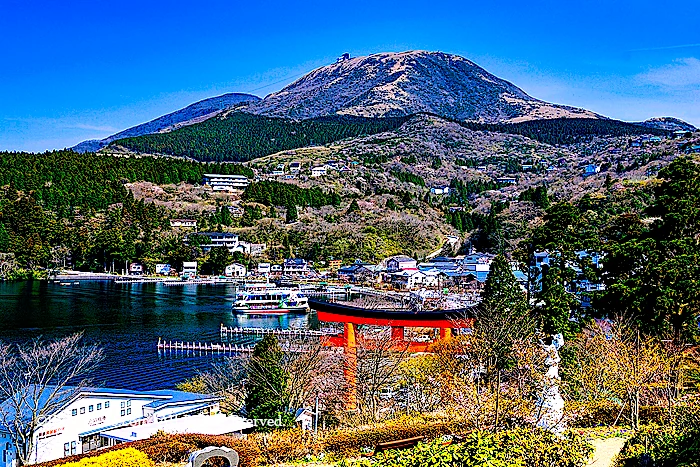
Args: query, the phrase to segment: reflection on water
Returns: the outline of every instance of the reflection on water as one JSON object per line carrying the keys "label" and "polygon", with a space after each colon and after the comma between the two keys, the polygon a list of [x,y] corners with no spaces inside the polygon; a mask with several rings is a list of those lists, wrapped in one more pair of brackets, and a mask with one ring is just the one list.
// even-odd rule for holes
{"label": "reflection on water", "polygon": [[[49,338],[63,336],[83,330],[88,341],[101,343],[105,349],[106,359],[93,377],[96,384],[110,387],[140,390],[171,388],[223,356],[158,356],[156,345],[159,337],[168,340],[211,342],[221,342],[219,330],[221,324],[231,327],[300,328],[319,329],[315,315],[257,316],[232,315],[231,307],[235,290],[233,285],[202,285],[164,286],[160,284],[118,284],[96,281],[67,286],[44,282],[0,283],[0,340],[16,342],[42,335]],[[252,338],[248,337],[240,343],[253,343]]]}

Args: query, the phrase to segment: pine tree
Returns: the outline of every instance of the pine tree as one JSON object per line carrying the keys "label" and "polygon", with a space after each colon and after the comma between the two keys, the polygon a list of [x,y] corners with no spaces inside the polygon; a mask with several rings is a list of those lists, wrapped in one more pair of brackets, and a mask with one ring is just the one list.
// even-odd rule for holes
{"label": "pine tree", "polygon": [[276,420],[279,416],[283,421],[283,425],[289,426],[291,417],[288,412],[289,396],[287,387],[289,376],[282,366],[283,355],[276,337],[268,333],[255,345],[252,356],[248,364],[247,392],[245,399],[245,405],[248,419]]}
{"label": "pine tree", "polygon": [[348,208],[347,212],[348,214],[353,213],[360,212],[360,208],[358,204],[356,199],[353,199]]}
{"label": "pine tree", "polygon": [[290,224],[296,222],[298,219],[298,214],[296,206],[297,205],[291,204],[287,206],[286,219],[286,223]]}
{"label": "pine tree", "polygon": [[503,254],[499,254],[492,261],[482,296],[481,308],[488,311],[490,314],[503,313],[513,314],[522,316],[527,314],[527,306],[525,294],[520,286],[517,282],[511,267]]}
{"label": "pine tree", "polygon": [[9,251],[10,243],[9,233],[5,227],[4,223],[0,222],[0,252],[7,252]]}

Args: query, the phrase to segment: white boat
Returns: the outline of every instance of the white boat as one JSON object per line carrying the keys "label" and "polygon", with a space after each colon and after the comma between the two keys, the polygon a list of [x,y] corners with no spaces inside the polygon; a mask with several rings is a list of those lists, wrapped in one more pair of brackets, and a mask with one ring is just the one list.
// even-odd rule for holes
{"label": "white boat", "polygon": [[267,287],[261,288],[247,288],[237,294],[236,300],[232,306],[233,313],[275,315],[293,313],[307,313],[309,310],[308,298],[306,297],[297,290],[287,288]]}

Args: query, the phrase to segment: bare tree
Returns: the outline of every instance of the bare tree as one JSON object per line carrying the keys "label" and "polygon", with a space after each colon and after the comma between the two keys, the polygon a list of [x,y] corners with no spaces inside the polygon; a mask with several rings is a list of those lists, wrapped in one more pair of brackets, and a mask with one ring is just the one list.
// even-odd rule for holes
{"label": "bare tree", "polygon": [[97,345],[84,344],[82,332],[61,339],[48,341],[38,338],[23,344],[11,345],[0,342],[0,400],[4,401],[0,406],[0,429],[8,433],[14,445],[20,465],[29,464],[34,447],[36,433],[58,410],[81,392],[89,383],[86,377],[103,358],[103,352]]}

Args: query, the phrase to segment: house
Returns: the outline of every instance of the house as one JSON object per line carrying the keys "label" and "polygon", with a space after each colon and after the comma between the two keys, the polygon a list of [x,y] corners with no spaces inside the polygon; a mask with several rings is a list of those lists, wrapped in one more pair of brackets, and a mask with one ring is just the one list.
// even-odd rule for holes
{"label": "house", "polygon": [[313,411],[307,408],[301,408],[295,411],[294,417],[295,425],[303,430],[312,430],[314,427],[314,421],[315,415]]}
{"label": "house", "polygon": [[328,175],[327,174],[328,167],[325,165],[321,166],[319,166],[311,168],[311,177],[316,177]]}
{"label": "house", "polygon": [[662,138],[658,136],[653,136],[649,138],[649,142],[661,142],[662,140]]}
{"label": "house", "polygon": [[386,267],[388,272],[391,273],[410,269],[417,270],[417,261],[407,256],[403,255],[397,255],[386,260]]}
{"label": "house", "polygon": [[280,177],[285,175],[285,174],[284,170],[273,170],[271,173],[272,176],[276,177]]}
{"label": "house", "polygon": [[301,168],[301,163],[297,161],[293,161],[295,162],[291,162],[289,166],[290,171],[292,174],[296,174],[300,172]]}
{"label": "house", "polygon": [[170,222],[170,226],[173,228],[191,228],[196,229],[197,227],[197,221],[193,219],[171,219]]}
{"label": "house", "polygon": [[245,211],[238,206],[230,205],[232,206],[226,206],[229,211],[232,217],[237,218],[241,218]]}
{"label": "house", "polygon": [[173,269],[170,264],[166,264],[160,263],[155,265],[155,274],[158,275],[170,275],[170,274]]}
{"label": "house", "polygon": [[487,166],[477,166],[476,169],[477,171],[482,172],[486,172],[487,170]]}
{"label": "house", "polygon": [[307,261],[303,259],[299,258],[292,258],[284,260],[283,271],[285,275],[307,275],[310,271]]}
{"label": "house", "polygon": [[270,274],[271,270],[271,266],[270,263],[259,263],[257,267],[257,273],[262,275],[266,275]]}
{"label": "house", "polygon": [[225,277],[242,277],[246,276],[247,272],[247,268],[243,265],[238,263],[234,263],[225,267]]}
{"label": "house", "polygon": [[278,264],[275,264],[270,267],[270,273],[274,275],[280,275],[282,274],[284,270],[283,266]]}
{"label": "house", "polygon": [[[238,235],[232,233],[212,232],[201,232],[196,234],[197,241],[199,242],[199,246],[203,252],[207,252],[216,247],[225,246],[232,254],[236,251],[244,253],[250,253],[250,244],[240,241]],[[186,236],[184,240],[185,244],[190,245],[194,234]]]}
{"label": "house", "polygon": [[589,164],[585,166],[583,176],[585,177],[589,176],[594,175],[600,172],[601,169],[599,165],[593,164]]}
{"label": "house", "polygon": [[357,259],[354,264],[343,266],[338,269],[338,279],[354,283],[374,283],[378,281],[380,268],[376,265],[365,263]]}
{"label": "house", "polygon": [[516,184],[517,182],[516,178],[512,177],[500,177],[496,179],[496,183],[503,185],[512,184]]}
{"label": "house", "polygon": [[262,254],[266,249],[266,244],[262,243],[263,244],[254,243],[240,242],[243,246],[246,253],[252,256],[257,256]]}
{"label": "house", "polygon": [[445,195],[449,194],[450,190],[449,186],[446,186],[442,187],[433,187],[429,190],[431,194],[440,195]]}
{"label": "house", "polygon": [[524,164],[521,166],[523,171],[529,171],[533,169],[533,165],[529,164]]}
{"label": "house", "polygon": [[[139,391],[121,389],[68,387],[59,389],[49,408],[49,394],[57,389],[51,386],[44,388],[31,386],[26,388],[27,394],[15,396],[37,399],[41,408],[48,410],[47,416],[42,419],[34,434],[34,450],[29,460],[31,464],[51,461],[64,457],[81,454],[117,445],[125,442],[146,439],[159,431],[170,433],[203,433],[215,435],[248,430],[254,425],[240,417],[227,417],[218,413],[220,398],[216,396],[169,390]],[[26,417],[27,413],[18,413],[11,399],[2,402],[3,412],[9,415],[0,424],[0,467],[15,466],[16,452],[6,427],[20,417]],[[42,391],[33,395],[31,391]]]}
{"label": "house", "polygon": [[243,175],[234,175],[212,174],[204,174],[203,179],[203,184],[212,188],[213,191],[229,191],[244,190],[250,183],[247,177]]}
{"label": "house", "polygon": [[144,269],[142,264],[138,263],[130,263],[129,268],[129,275],[141,275],[144,273]]}
{"label": "house", "polygon": [[390,274],[391,282],[397,288],[404,290],[412,290],[424,285],[426,274],[416,269],[414,270],[404,270]]}
{"label": "house", "polygon": [[182,276],[188,278],[192,277],[196,277],[197,273],[197,262],[183,262]]}

